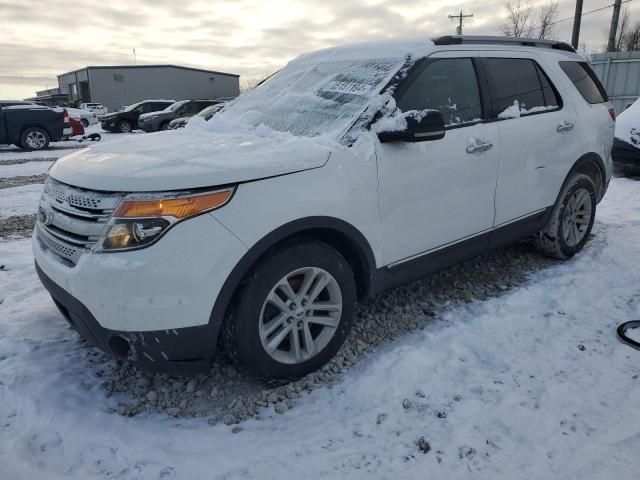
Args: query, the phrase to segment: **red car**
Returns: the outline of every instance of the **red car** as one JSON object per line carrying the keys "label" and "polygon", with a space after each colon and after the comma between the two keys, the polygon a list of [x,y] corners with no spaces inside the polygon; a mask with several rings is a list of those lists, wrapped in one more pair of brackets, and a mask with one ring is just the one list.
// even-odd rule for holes
{"label": "red car", "polygon": [[86,133],[82,124],[79,120],[69,117],[69,120],[72,132],[70,136],[78,136],[78,135],[82,136]]}

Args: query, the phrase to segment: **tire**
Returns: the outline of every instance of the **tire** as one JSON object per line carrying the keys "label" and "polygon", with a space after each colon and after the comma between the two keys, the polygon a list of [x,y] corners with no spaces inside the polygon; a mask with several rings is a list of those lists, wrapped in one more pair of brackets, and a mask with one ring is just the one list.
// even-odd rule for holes
{"label": "tire", "polygon": [[[266,256],[258,262],[244,280],[224,321],[222,332],[222,338],[225,351],[237,366],[251,376],[261,380],[279,383],[301,377],[320,368],[334,356],[344,342],[352,325],[356,299],[356,284],[352,270],[343,256],[327,244],[309,239],[303,239],[283,246]],[[281,286],[286,278],[289,289],[289,298],[293,298],[297,304],[292,305]],[[306,284],[307,300],[299,296]],[[299,338],[296,350],[295,334]],[[267,350],[268,345],[272,347],[271,354]],[[324,307],[321,311],[314,306]]]}
{"label": "tire", "polygon": [[127,120],[122,120],[118,122],[117,126],[116,131],[120,133],[129,133],[132,131],[132,127],[131,123]]}
{"label": "tire", "polygon": [[596,208],[596,193],[593,179],[587,175],[578,173],[572,175],[565,184],[546,227],[535,236],[534,241],[538,250],[545,255],[558,259],[568,259],[572,257],[582,249],[588,240],[594,223]]}
{"label": "tire", "polygon": [[85,130],[89,125],[89,121],[87,119],[83,118],[80,121],[80,122]]}
{"label": "tire", "polygon": [[50,142],[50,136],[46,130],[36,127],[30,127],[24,130],[20,138],[20,145],[24,150],[33,151],[47,149]]}
{"label": "tire", "polygon": [[169,123],[171,122],[165,122],[161,124],[159,130],[161,131],[165,131],[169,129]]}

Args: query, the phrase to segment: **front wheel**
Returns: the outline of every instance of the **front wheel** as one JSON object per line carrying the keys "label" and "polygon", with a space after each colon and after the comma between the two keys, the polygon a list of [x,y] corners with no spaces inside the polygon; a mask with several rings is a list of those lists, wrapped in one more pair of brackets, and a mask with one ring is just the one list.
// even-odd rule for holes
{"label": "front wheel", "polygon": [[571,258],[583,248],[587,241],[592,229],[595,217],[596,207],[596,194],[594,182],[590,177],[584,174],[573,174],[569,179],[564,187],[557,204],[554,208],[547,226],[535,237],[536,246],[542,253],[553,258],[564,259]]}
{"label": "front wheel", "polygon": [[298,378],[318,369],[333,357],[344,342],[352,324],[356,298],[356,286],[353,272],[344,257],[329,245],[313,240],[305,240],[294,243],[275,251],[256,265],[245,281],[223,326],[223,338],[225,349],[231,358],[242,370],[259,379],[283,381]]}
{"label": "front wheel", "polygon": [[123,120],[118,123],[117,130],[121,133],[130,133],[132,129],[131,123],[127,120]]}

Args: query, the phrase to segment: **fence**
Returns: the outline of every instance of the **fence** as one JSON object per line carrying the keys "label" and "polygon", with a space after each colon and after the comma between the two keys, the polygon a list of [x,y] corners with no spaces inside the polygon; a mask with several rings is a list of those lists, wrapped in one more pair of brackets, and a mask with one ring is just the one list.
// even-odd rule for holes
{"label": "fence", "polygon": [[591,64],[596,74],[604,86],[609,96],[611,102],[615,110],[618,114],[625,110],[627,106],[640,97],[640,52],[617,52],[613,53],[604,53],[591,55]]}

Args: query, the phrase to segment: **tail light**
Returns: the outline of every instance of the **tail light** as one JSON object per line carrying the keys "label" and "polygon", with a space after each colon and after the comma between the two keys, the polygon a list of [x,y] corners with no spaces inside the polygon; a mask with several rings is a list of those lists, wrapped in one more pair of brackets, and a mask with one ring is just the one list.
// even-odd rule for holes
{"label": "tail light", "polygon": [[69,115],[67,111],[68,110],[64,110],[63,115],[64,122],[65,124],[69,124],[70,120],[69,119]]}
{"label": "tail light", "polygon": [[616,121],[616,114],[614,109],[613,108],[609,108],[609,110],[608,110],[611,117],[614,122]]}

